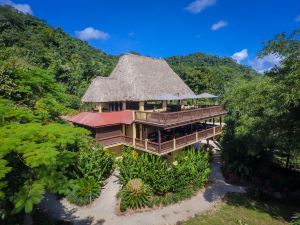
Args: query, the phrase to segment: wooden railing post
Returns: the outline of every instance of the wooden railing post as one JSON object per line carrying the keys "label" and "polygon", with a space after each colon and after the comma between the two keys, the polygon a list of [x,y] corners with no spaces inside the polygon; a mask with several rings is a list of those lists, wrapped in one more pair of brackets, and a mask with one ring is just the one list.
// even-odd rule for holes
{"label": "wooden railing post", "polygon": [[196,130],[196,141],[198,141],[198,132]]}
{"label": "wooden railing post", "polygon": [[148,150],[148,139],[145,139],[145,149]]}
{"label": "wooden railing post", "polygon": [[173,150],[177,149],[176,148],[176,140],[174,136],[173,141]]}
{"label": "wooden railing post", "polygon": [[133,136],[132,134],[133,138],[132,136],[133,140],[133,146],[135,146],[136,142],[135,138],[136,140],[136,124],[134,123],[132,124],[133,130]]}

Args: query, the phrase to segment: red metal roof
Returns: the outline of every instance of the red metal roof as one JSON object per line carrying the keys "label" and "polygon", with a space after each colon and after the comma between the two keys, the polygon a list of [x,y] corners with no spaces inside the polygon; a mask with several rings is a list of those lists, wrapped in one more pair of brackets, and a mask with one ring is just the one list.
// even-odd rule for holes
{"label": "red metal roof", "polygon": [[97,112],[82,112],[76,115],[72,116],[68,116],[66,119],[70,122],[80,125],[97,128],[95,127],[97,127],[113,125],[118,124],[131,124],[133,121],[133,115],[132,111],[128,110],[124,110],[126,111],[106,112],[99,113]]}

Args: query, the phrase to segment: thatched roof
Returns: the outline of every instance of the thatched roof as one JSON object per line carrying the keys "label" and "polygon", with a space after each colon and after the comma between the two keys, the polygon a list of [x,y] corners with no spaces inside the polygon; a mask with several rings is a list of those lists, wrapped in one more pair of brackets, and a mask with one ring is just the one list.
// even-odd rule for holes
{"label": "thatched roof", "polygon": [[121,56],[117,65],[109,77],[98,77],[94,79],[82,99],[83,102],[100,102],[123,101],[136,101],[159,100],[166,100],[181,99],[196,98],[195,94],[170,67],[164,59],[157,59],[129,54]]}

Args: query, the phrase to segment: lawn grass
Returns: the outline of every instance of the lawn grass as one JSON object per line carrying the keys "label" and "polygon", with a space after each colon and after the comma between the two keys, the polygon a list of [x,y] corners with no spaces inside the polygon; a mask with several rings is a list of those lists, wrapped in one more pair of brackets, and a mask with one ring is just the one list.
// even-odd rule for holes
{"label": "lawn grass", "polygon": [[215,209],[202,215],[197,216],[183,223],[185,225],[280,225],[287,224],[291,217],[294,213],[300,210],[300,207],[293,206],[289,204],[285,204],[272,201],[268,200],[256,200],[241,194],[228,194],[223,202],[218,204]]}

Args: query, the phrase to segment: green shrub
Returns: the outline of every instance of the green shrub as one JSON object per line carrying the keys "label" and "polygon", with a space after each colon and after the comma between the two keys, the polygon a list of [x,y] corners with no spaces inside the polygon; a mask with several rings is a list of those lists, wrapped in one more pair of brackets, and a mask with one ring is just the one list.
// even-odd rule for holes
{"label": "green shrub", "polygon": [[138,209],[136,208],[141,208],[147,205],[149,205],[149,200],[151,193],[149,186],[144,184],[142,180],[140,179],[133,179],[128,182],[120,192],[119,196],[121,199],[120,207],[121,211],[125,211],[127,208]]}
{"label": "green shrub", "polygon": [[152,154],[144,153],[140,154],[133,150],[129,148],[123,150],[122,159],[117,162],[120,172],[119,179],[122,185],[126,184],[129,180],[137,178],[141,179],[152,188],[153,191],[158,194],[162,194],[167,193],[170,189],[170,184],[168,174],[168,166],[167,161],[160,157]]}
{"label": "green shrub", "polygon": [[68,195],[67,194],[67,199],[72,203],[78,205],[82,205],[91,204],[92,200],[99,196],[101,187],[105,178],[111,173],[113,166],[113,157],[108,151],[104,150],[102,146],[99,145],[93,146],[88,145],[81,148],[77,155],[77,159],[76,164],[74,169],[75,171],[74,176],[76,179],[72,185],[72,189]]}
{"label": "green shrub", "polygon": [[108,176],[111,172],[113,167],[113,159],[112,154],[108,151],[107,151],[100,145],[96,145],[94,146],[89,146],[85,148],[82,148],[78,153],[78,155],[76,167],[76,177],[83,177],[89,179],[94,179],[98,181],[98,182],[102,182],[104,178]]}
{"label": "green shrub", "polygon": [[67,199],[72,203],[80,206],[88,204],[91,204],[92,200],[100,195],[100,188],[99,184],[96,180],[91,178],[91,179],[82,178],[77,180],[76,180],[72,190],[67,196]]}
{"label": "green shrub", "polygon": [[195,186],[199,188],[203,186],[207,181],[210,173],[209,158],[209,154],[193,148],[191,148],[178,155],[175,162],[174,162],[170,172],[172,177],[173,178],[169,179],[173,181],[172,188],[172,192],[179,192],[189,186]]}
{"label": "green shrub", "polygon": [[296,213],[292,216],[291,220],[290,225],[300,225],[300,213]]}

